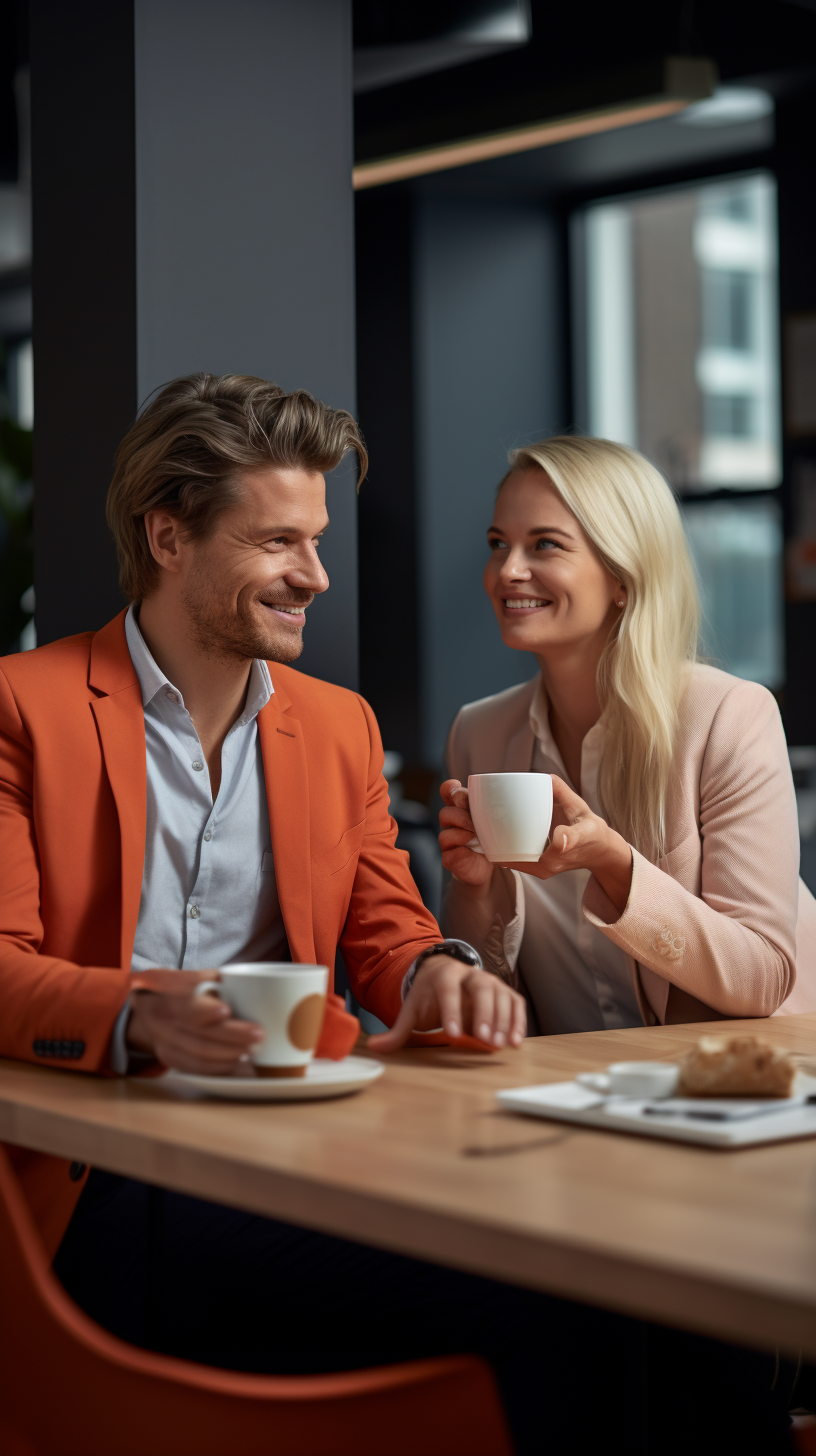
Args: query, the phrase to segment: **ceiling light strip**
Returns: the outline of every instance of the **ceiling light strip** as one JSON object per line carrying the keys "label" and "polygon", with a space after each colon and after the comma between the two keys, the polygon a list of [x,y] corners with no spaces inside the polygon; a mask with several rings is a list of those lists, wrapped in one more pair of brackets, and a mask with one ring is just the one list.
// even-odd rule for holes
{"label": "ceiling light strip", "polygon": [[543,147],[561,142],[676,114],[688,106],[691,101],[676,99],[648,100],[621,107],[554,120],[518,129],[359,164],[353,168],[353,186],[356,191]]}

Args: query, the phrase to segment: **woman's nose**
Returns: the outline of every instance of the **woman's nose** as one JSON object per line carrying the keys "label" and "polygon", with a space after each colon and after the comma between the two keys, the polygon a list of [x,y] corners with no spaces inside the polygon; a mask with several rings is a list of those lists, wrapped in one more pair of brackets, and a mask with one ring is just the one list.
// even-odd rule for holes
{"label": "woman's nose", "polygon": [[500,576],[504,581],[517,580],[529,580],[532,574],[522,548],[511,550],[502,565]]}

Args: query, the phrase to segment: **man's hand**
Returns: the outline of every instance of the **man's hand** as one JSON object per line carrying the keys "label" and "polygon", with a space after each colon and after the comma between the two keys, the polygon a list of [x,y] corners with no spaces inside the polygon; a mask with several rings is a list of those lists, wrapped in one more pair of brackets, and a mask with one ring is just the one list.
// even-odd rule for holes
{"label": "man's hand", "polygon": [[152,1055],[167,1068],[208,1075],[228,1075],[239,1069],[241,1063],[248,1061],[250,1048],[264,1039],[264,1033],[258,1024],[234,1019],[231,1009],[214,994],[195,996],[195,986],[206,981],[219,979],[218,970],[203,972],[173,971],[173,981],[180,986],[178,993],[159,994],[139,989],[131,993],[131,1013],[126,1030],[126,1043],[129,1048]]}
{"label": "man's hand", "polygon": [[368,1038],[368,1049],[382,1053],[393,1052],[403,1046],[411,1033],[441,1029],[453,1041],[467,1034],[483,1044],[486,1049],[496,1050],[506,1045],[518,1048],[526,1033],[526,1006],[523,998],[495,976],[442,954],[428,958],[421,966],[391,1031]]}

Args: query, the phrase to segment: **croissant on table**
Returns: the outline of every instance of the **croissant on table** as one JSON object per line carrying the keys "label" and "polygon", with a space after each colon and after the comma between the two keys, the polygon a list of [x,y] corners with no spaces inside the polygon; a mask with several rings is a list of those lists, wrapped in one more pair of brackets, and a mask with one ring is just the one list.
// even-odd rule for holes
{"label": "croissant on table", "polygon": [[757,1037],[750,1035],[716,1036],[702,1036],[697,1044],[680,1062],[680,1075],[675,1095],[690,1097],[788,1097],[792,1095],[796,1071],[795,1063],[789,1055]]}

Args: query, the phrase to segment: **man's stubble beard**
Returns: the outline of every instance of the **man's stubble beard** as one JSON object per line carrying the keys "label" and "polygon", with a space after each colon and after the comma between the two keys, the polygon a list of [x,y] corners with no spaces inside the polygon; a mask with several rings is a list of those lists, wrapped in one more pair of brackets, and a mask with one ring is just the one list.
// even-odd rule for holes
{"label": "man's stubble beard", "polygon": [[[271,631],[265,633],[249,615],[222,598],[204,570],[194,568],[182,595],[192,640],[207,655],[227,661],[261,659],[284,664],[294,662],[304,652],[302,632],[295,636],[281,630],[280,638]],[[291,604],[291,593],[281,600]]]}

